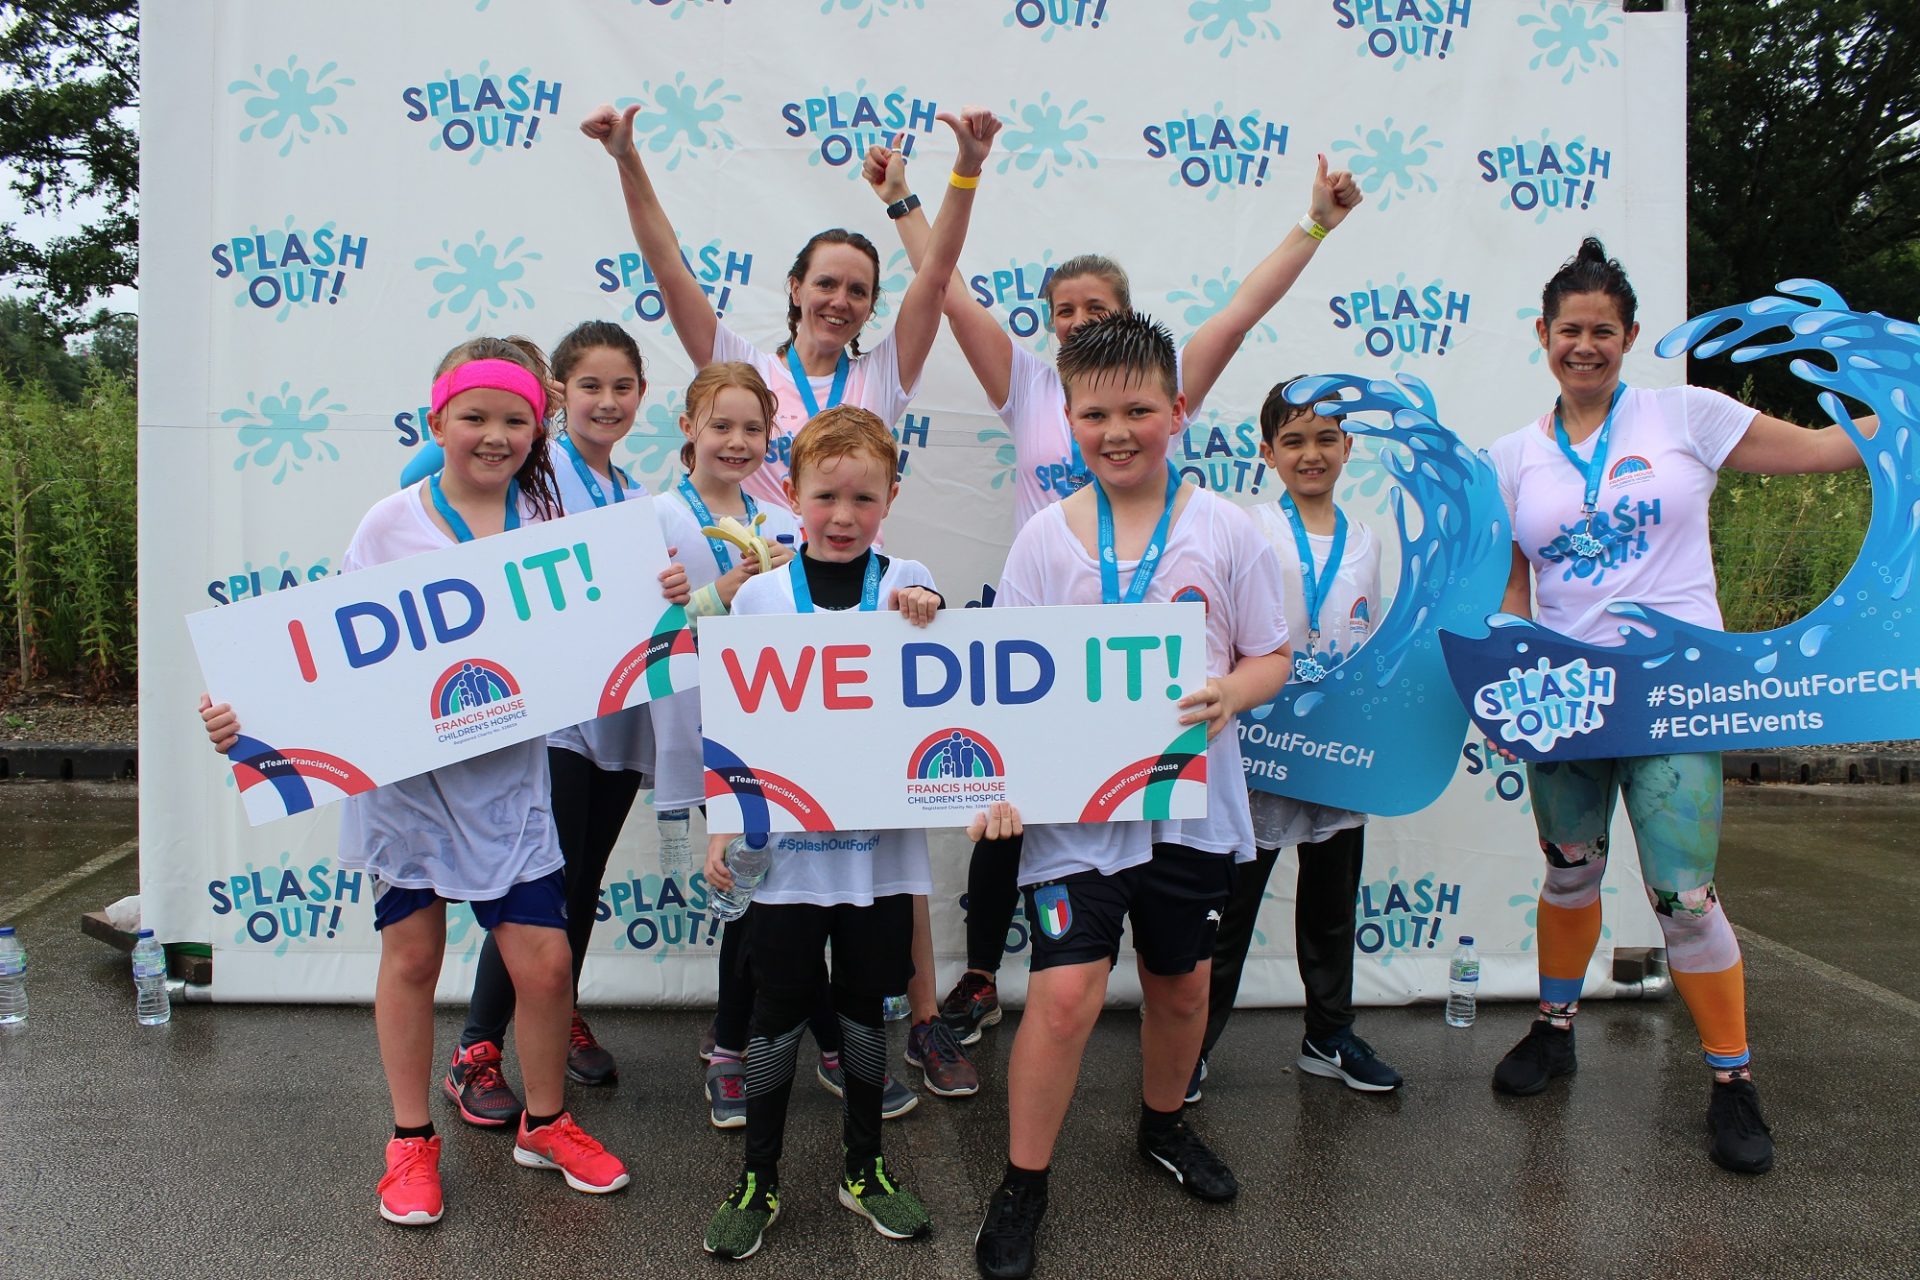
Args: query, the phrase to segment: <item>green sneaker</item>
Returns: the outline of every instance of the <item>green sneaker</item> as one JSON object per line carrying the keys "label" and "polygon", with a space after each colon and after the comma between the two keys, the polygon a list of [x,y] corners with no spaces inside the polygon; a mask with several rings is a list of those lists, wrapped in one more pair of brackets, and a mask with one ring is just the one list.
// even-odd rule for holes
{"label": "green sneaker", "polygon": [[885,1171],[883,1157],[876,1156],[860,1170],[845,1175],[839,1189],[839,1199],[842,1205],[866,1218],[878,1233],[890,1239],[903,1240],[922,1236],[930,1232],[932,1224],[925,1208],[915,1196],[897,1185]]}
{"label": "green sneaker", "polygon": [[760,1186],[756,1175],[751,1172],[740,1175],[726,1201],[716,1211],[709,1223],[703,1242],[704,1251],[719,1258],[739,1260],[747,1258],[759,1250],[764,1232],[779,1216],[778,1188]]}

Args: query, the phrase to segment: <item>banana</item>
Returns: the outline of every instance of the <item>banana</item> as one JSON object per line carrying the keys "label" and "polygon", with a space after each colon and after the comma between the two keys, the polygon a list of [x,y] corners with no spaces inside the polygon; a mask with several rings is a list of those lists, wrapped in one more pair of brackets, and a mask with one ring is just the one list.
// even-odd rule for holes
{"label": "banana", "polygon": [[742,552],[757,557],[762,571],[771,569],[771,550],[758,532],[765,519],[765,512],[756,512],[750,526],[732,516],[723,516],[713,525],[702,527],[703,534],[732,544]]}

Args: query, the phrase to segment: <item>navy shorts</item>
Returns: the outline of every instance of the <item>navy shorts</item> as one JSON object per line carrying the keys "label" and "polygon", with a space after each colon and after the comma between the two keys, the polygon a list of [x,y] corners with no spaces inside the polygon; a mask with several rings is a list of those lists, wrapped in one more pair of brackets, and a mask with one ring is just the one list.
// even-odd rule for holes
{"label": "navy shorts", "polygon": [[[489,931],[504,923],[564,929],[567,921],[564,868],[555,870],[534,880],[515,883],[502,897],[470,903],[479,924]],[[439,901],[458,901],[443,898],[431,889],[406,888],[389,884],[374,877],[374,913],[376,930],[384,929]]]}
{"label": "navy shorts", "polygon": [[1215,936],[1230,892],[1233,858],[1166,843],[1156,843],[1151,860],[1108,875],[1090,869],[1025,889],[1027,916],[1033,927],[1029,971],[1104,960],[1115,965],[1126,923],[1131,920],[1135,953],[1149,974],[1166,977],[1184,976],[1212,955]]}

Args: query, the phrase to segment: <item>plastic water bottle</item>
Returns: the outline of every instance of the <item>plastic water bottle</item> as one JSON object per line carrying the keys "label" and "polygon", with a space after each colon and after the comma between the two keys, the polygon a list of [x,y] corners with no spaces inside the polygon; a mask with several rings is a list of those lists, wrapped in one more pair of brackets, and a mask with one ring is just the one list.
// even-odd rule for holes
{"label": "plastic water bottle", "polygon": [[911,1016],[911,1005],[907,995],[891,995],[884,998],[883,1005],[884,1019],[889,1022],[902,1021]]}
{"label": "plastic water bottle", "polygon": [[691,870],[690,827],[690,812],[686,809],[663,810],[657,813],[657,825],[662,873],[664,877],[674,879],[684,884]]}
{"label": "plastic water bottle", "polygon": [[1463,1028],[1472,1026],[1476,1015],[1477,993],[1480,975],[1480,962],[1471,936],[1462,936],[1450,963],[1449,990],[1444,1018],[1449,1026]]}
{"label": "plastic water bottle", "polygon": [[26,953],[18,939],[14,926],[0,927],[0,1025],[24,1023],[28,1012],[28,1003],[25,983]]}
{"label": "plastic water bottle", "polygon": [[171,1020],[170,1002],[166,986],[167,964],[164,950],[151,929],[142,928],[132,954],[132,967],[137,996],[137,1019],[140,1024],[149,1026],[163,1024]]}
{"label": "plastic water bottle", "polygon": [[738,919],[746,912],[755,889],[764,879],[772,862],[769,836],[763,833],[751,833],[735,837],[726,848],[724,862],[733,879],[733,886],[729,891],[710,890],[709,903],[714,916],[724,922]]}
{"label": "plastic water bottle", "polygon": [[776,542],[790,549],[794,548],[795,542],[795,536],[790,533],[781,533],[776,536]]}

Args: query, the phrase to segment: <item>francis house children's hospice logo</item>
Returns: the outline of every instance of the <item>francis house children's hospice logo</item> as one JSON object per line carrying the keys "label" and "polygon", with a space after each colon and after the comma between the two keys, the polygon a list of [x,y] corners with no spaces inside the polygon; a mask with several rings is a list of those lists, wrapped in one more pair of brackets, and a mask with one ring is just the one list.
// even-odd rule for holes
{"label": "francis house children's hospice logo", "polygon": [[436,740],[449,743],[496,733],[528,717],[520,685],[508,669],[496,662],[482,658],[467,658],[448,667],[435,682],[430,700]]}
{"label": "francis house children's hospice logo", "polygon": [[991,741],[976,731],[957,727],[940,729],[924,738],[909,755],[906,782],[908,801],[915,806],[943,810],[983,805],[1006,799],[1005,767],[1001,754]]}

